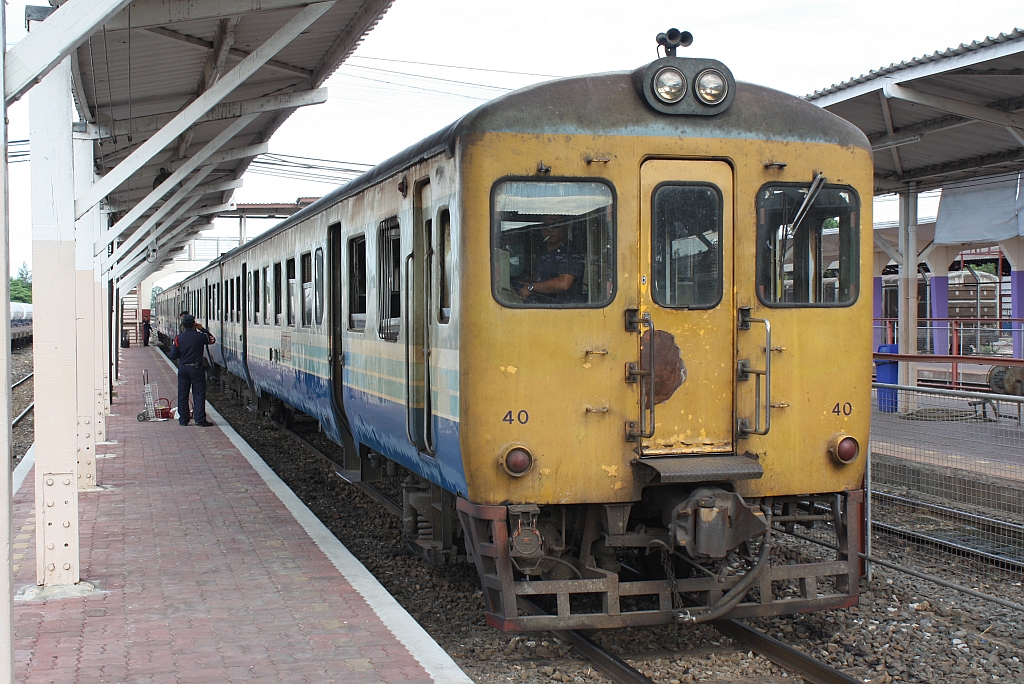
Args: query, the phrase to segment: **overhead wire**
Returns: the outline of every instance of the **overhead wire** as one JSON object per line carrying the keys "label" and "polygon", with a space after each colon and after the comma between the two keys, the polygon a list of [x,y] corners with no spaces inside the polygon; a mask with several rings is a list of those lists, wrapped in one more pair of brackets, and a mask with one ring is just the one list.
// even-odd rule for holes
{"label": "overhead wire", "polygon": [[492,69],[477,67],[472,67],[421,62],[415,61],[354,55],[349,59],[360,59],[400,63],[407,64],[465,70],[504,74],[556,78],[564,78],[564,76],[548,74],[544,74]]}

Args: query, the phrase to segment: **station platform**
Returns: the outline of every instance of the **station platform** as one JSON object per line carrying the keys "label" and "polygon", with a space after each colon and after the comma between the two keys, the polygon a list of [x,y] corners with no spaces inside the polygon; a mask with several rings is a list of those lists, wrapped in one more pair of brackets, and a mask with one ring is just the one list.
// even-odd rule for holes
{"label": "station platform", "polygon": [[166,396],[176,388],[176,375],[156,348],[121,349],[121,384],[108,421],[108,441],[97,449],[98,490],[80,492],[81,579],[78,592],[40,592],[35,583],[34,480],[29,458],[15,475],[14,524],[16,681],[26,683],[111,682],[197,684],[229,682],[375,682],[472,682],[453,661],[213,410],[208,410],[215,428],[181,427],[175,422],[138,422],[136,415],[144,408],[142,374],[144,367]]}

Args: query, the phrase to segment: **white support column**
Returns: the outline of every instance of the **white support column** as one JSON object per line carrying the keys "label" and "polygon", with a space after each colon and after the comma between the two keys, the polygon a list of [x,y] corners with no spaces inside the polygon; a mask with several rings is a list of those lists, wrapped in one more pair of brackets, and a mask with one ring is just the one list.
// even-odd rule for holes
{"label": "white support column", "polygon": [[[76,274],[76,317],[77,389],[76,393],[77,415],[77,452],[78,476],[77,485],[79,489],[92,489],[98,484],[96,477],[96,424],[94,392],[95,356],[95,301],[93,246],[97,235],[100,217],[99,207],[95,206],[76,222],[75,266]],[[93,160],[94,146],[92,139],[75,133],[73,139],[75,195],[84,192],[92,183],[95,177]]]}
{"label": "white support column", "polygon": [[[14,593],[12,567],[13,559],[12,482],[10,459],[12,452],[12,435],[10,426],[12,418],[12,396],[9,382],[4,382],[3,397],[0,401],[0,454],[6,455],[7,463],[0,470],[0,552],[3,556],[3,566],[0,570],[0,647],[0,682],[14,683],[13,597]],[[0,159],[0,293],[4,302],[10,300],[8,197],[8,170],[7,155]],[[11,377],[10,344],[1,344],[0,349],[0,371],[6,379]],[[0,139],[6,151],[7,141],[7,109],[6,100],[0,104]],[[10,339],[10,315],[1,317],[0,328],[6,341]],[[0,35],[6,35],[6,4],[1,4],[0,9]],[[4,83],[4,57],[0,56],[0,89]]]}
{"label": "white support column", "polygon": [[[910,182],[908,192],[899,194],[900,208],[900,252],[901,256],[899,284],[899,321],[898,342],[900,354],[917,354],[918,300],[917,268],[918,262],[917,233],[917,190],[915,182]],[[917,382],[917,363],[900,362],[899,372],[900,384],[916,386]]]}
{"label": "white support column", "polygon": [[30,92],[30,137],[33,154],[31,177],[35,317],[34,324],[35,400],[36,424],[46,428],[37,431],[35,446],[37,584],[43,585],[69,585],[79,582],[79,544],[77,474],[77,406],[73,398],[76,386],[76,265],[72,125],[73,106],[70,59],[65,59]]}
{"label": "white support column", "polygon": [[247,238],[246,237],[247,230],[246,221],[246,216],[244,212],[240,212],[239,217],[239,245],[245,244]]}

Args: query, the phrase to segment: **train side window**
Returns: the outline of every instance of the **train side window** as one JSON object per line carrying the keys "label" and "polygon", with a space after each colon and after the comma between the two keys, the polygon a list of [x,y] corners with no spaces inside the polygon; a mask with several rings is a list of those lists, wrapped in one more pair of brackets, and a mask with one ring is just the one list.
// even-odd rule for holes
{"label": "train side window", "polygon": [[323,248],[316,248],[314,255],[314,308],[316,325],[322,325],[323,321],[324,305],[324,257]]}
{"label": "train side window", "polygon": [[263,303],[263,324],[269,324],[270,320],[271,295],[270,276],[270,267],[263,267],[263,288],[261,296]]}
{"label": "train side window", "polygon": [[367,308],[366,242],[365,236],[359,236],[349,239],[348,256],[349,310],[349,329],[356,331],[365,331]]}
{"label": "train side window", "polygon": [[225,320],[229,322],[234,322],[234,293],[233,280],[229,281],[225,281],[225,293],[226,315]]}
{"label": "train side window", "polygon": [[286,284],[287,326],[294,326],[296,322],[296,311],[297,307],[296,296],[296,269],[295,258],[286,260],[286,274],[287,279]]}
{"label": "train side window", "polygon": [[615,199],[613,187],[603,180],[571,181],[542,181],[524,179],[498,181],[492,191],[492,289],[495,299],[504,306],[518,308],[595,308],[607,306],[615,296]]}
{"label": "train side window", "polygon": [[313,317],[313,291],[312,254],[308,252],[301,255],[300,260],[301,292],[301,326],[308,327],[312,325]]}
{"label": "train side window", "polygon": [[438,308],[438,322],[443,323],[448,323],[451,315],[451,275],[453,271],[451,240],[451,221],[449,208],[445,207],[438,212],[438,246],[436,252],[438,256],[438,285],[439,289]]}
{"label": "train side window", "polygon": [[279,262],[274,264],[273,268],[274,280],[274,325],[280,325],[282,321],[282,316],[283,312],[282,307],[282,274],[281,263]]}
{"label": "train side window", "polygon": [[237,322],[241,323],[242,315],[242,281],[241,276],[236,276],[235,281],[235,316]]}
{"label": "train side window", "polygon": [[762,187],[757,196],[758,235],[757,252],[757,294],[761,302],[769,306],[825,307],[850,305],[857,300],[859,273],[859,198],[854,190],[846,186],[818,186],[803,184],[773,184]]}
{"label": "train side window", "polygon": [[381,339],[393,342],[398,340],[401,323],[401,246],[399,221],[397,217],[391,217],[379,223],[378,242],[378,311],[379,316],[378,335]]}
{"label": "train side window", "polygon": [[253,323],[257,325],[260,321],[261,298],[260,295],[261,291],[260,282],[260,269],[257,268],[253,270],[253,308],[254,310]]}
{"label": "train side window", "polygon": [[722,196],[719,188],[709,184],[683,183],[661,183],[652,192],[652,297],[658,305],[669,308],[706,309],[716,307],[721,300],[723,288],[721,241],[722,229]]}

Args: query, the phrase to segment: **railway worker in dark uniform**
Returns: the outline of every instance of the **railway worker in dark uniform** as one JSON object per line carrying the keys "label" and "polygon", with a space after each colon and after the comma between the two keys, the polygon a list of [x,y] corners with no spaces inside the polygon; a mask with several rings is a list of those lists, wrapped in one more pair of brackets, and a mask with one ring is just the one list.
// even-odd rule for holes
{"label": "railway worker in dark uniform", "polygon": [[576,301],[580,294],[585,264],[582,256],[569,248],[568,237],[569,227],[565,217],[552,216],[541,229],[542,240],[546,250],[536,259],[534,271],[524,284],[519,285],[517,292],[527,303],[563,303]]}
{"label": "railway worker in dark uniform", "polygon": [[152,331],[152,326],[149,318],[145,318],[143,322],[143,346],[149,346],[150,338]]}
{"label": "railway worker in dark uniform", "polygon": [[179,360],[178,379],[178,400],[179,422],[180,426],[187,426],[189,422],[188,407],[190,389],[193,397],[193,412],[196,424],[201,427],[208,427],[214,425],[207,420],[205,408],[206,384],[206,372],[203,361],[205,347],[216,342],[212,334],[198,326],[193,315],[185,314],[181,319],[184,330],[175,339],[170,349],[169,358]]}

